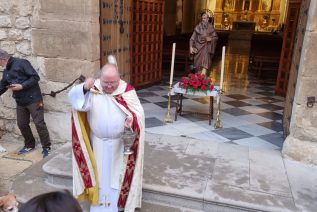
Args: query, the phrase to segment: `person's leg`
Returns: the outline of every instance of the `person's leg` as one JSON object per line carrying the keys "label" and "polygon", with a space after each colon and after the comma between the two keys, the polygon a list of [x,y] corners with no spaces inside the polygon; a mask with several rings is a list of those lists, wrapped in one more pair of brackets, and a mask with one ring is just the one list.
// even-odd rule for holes
{"label": "person's leg", "polygon": [[19,106],[17,105],[16,111],[17,113],[17,123],[19,130],[20,128],[21,133],[24,138],[24,146],[28,148],[34,148],[35,146],[35,140],[30,127],[29,125],[30,121],[30,113],[27,107]]}
{"label": "person's leg", "polygon": [[43,149],[46,148],[50,149],[51,145],[48,129],[44,120],[44,109],[42,101],[41,102],[35,103],[32,104],[27,106],[31,114],[33,121],[35,125],[40,138],[40,141]]}

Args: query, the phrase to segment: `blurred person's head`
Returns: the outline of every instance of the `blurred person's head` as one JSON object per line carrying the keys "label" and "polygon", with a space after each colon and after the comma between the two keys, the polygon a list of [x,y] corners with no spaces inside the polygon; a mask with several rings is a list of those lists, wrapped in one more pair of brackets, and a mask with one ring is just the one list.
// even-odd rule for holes
{"label": "blurred person's head", "polygon": [[19,212],[73,212],[82,212],[82,210],[78,202],[73,196],[71,193],[65,190],[66,191],[59,191],[51,192],[39,195],[31,199],[23,205],[22,206],[19,210]]}
{"label": "blurred person's head", "polygon": [[0,66],[2,66],[2,67],[6,66],[7,63],[10,57],[10,55],[5,51],[0,49]]}

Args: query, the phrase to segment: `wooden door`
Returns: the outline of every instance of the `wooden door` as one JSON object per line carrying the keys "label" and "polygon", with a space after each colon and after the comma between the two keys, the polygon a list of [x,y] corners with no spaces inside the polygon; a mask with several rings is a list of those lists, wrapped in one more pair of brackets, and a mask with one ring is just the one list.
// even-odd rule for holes
{"label": "wooden door", "polygon": [[146,86],[152,84],[161,80],[162,76],[162,58],[163,36],[164,10],[164,0],[133,0],[132,6],[131,29],[131,83],[136,87]]}
{"label": "wooden door", "polygon": [[[282,92],[285,93],[286,91],[285,108],[284,106],[283,120],[284,136],[289,135],[290,122],[291,118],[295,92],[297,79],[300,60],[303,42],[306,29],[309,5],[310,5],[310,0],[298,0],[296,1],[289,1],[289,10],[288,15],[293,17],[297,16],[298,21],[295,23],[289,23],[293,21],[293,18],[287,19],[289,24],[289,25],[296,24],[296,28],[294,33],[295,35],[293,41],[291,41],[295,43],[292,51],[294,56],[288,61],[289,65],[289,69],[287,90]],[[282,54],[281,58],[284,55]],[[282,58],[281,61],[282,64]]]}
{"label": "wooden door", "polygon": [[111,54],[115,55],[122,78],[127,81],[130,81],[130,17],[130,1],[122,0],[100,0],[100,38],[101,66],[107,63],[107,55]]}
{"label": "wooden door", "polygon": [[298,20],[300,9],[300,4],[301,0],[290,0],[288,6],[287,17],[284,29],[282,50],[281,54],[278,74],[277,78],[277,82],[275,90],[277,95],[285,96],[286,94],[290,72],[291,63],[292,61],[293,51]]}

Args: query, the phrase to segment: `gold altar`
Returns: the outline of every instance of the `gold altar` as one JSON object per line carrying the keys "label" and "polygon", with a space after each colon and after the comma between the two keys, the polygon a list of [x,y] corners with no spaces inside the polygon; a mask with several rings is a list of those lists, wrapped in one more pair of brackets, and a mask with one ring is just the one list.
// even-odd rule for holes
{"label": "gold altar", "polygon": [[[271,31],[276,29],[279,27],[280,11],[280,0],[216,0],[216,7],[214,11],[214,24],[216,29],[230,30],[234,28],[239,30],[238,26],[250,26],[255,25],[253,30],[260,31]],[[244,29],[244,27],[241,28]]]}

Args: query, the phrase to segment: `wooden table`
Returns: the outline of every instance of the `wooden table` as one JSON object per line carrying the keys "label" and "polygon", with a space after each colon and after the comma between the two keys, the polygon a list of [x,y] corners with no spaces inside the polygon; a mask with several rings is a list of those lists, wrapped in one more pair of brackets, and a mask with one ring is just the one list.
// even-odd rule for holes
{"label": "wooden table", "polygon": [[[203,97],[209,96],[210,100],[209,107],[209,113],[205,115],[208,115],[209,125],[211,125],[211,121],[213,118],[213,107],[214,97],[216,97],[218,103],[219,99],[219,86],[215,86],[213,90],[211,91],[207,91],[206,93],[202,92],[197,92],[193,93],[189,91],[179,87],[179,83],[176,83],[173,88],[171,92],[171,95],[176,95],[178,96],[176,105],[175,116],[175,121],[177,121],[177,116],[180,115],[181,117],[183,111],[182,109],[183,103],[182,105],[183,96],[186,95],[200,96]],[[197,114],[204,114],[202,113],[194,112]],[[189,111],[185,111],[191,113],[193,113]]]}

